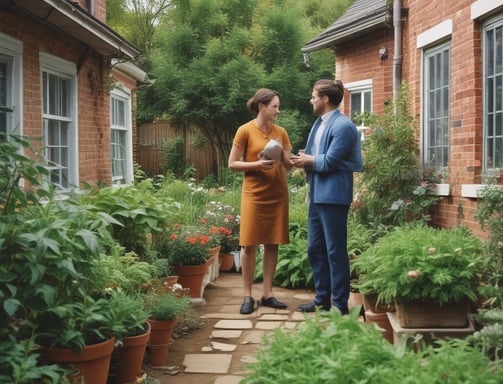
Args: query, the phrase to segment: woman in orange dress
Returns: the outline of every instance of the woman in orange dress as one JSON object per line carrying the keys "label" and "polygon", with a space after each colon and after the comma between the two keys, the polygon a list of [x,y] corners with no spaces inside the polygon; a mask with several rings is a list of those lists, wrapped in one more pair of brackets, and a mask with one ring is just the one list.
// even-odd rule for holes
{"label": "woman in orange dress", "polygon": [[285,309],[287,305],[279,301],[273,296],[272,287],[278,256],[278,245],[289,243],[288,218],[288,192],[286,171],[292,167],[290,159],[291,144],[286,130],[274,123],[279,113],[279,96],[277,92],[266,88],[258,89],[253,97],[248,100],[247,106],[250,111],[256,114],[256,118],[239,127],[235,136],[227,165],[231,170],[244,172],[241,201],[240,222],[240,238],[242,274],[244,289],[244,300],[240,310],[241,315],[254,312],[255,302],[252,296],[252,287],[256,264],[256,255],[258,244],[264,245],[263,265],[263,295],[258,305],[281,309]]}

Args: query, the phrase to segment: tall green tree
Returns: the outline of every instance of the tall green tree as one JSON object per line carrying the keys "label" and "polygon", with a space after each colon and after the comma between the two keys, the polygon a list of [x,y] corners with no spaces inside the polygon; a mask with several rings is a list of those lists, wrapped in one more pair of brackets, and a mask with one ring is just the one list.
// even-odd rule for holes
{"label": "tall green tree", "polygon": [[148,58],[152,45],[153,38],[156,27],[159,23],[163,15],[167,13],[171,4],[171,0],[107,0],[107,23],[138,47],[142,52],[142,58],[141,60],[143,64],[148,63]]}
{"label": "tall green tree", "polygon": [[[140,122],[159,117],[166,117],[182,127],[190,124],[199,127],[203,136],[209,140],[219,154],[222,166],[226,159],[237,127],[253,117],[246,109],[246,102],[260,86],[276,89],[281,94],[281,114],[278,122],[288,129],[295,148],[304,146],[307,133],[313,120],[312,111],[309,101],[312,84],[320,77],[333,78],[334,58],[330,53],[312,55],[309,67],[305,65],[300,49],[311,38],[328,25],[321,26],[319,16],[313,9],[311,1],[274,0],[171,0],[172,7],[156,28],[151,55],[152,70],[151,75],[156,79],[153,86],[141,92],[138,107]],[[324,11],[328,11],[328,1],[321,1]],[[319,19],[313,20],[310,15],[317,15]],[[333,14],[332,23],[337,18],[338,14]]]}

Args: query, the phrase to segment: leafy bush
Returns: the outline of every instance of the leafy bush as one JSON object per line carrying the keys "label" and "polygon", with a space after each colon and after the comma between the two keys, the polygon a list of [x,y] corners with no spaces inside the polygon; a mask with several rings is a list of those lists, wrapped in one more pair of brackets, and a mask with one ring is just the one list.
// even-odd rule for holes
{"label": "leafy bush", "polygon": [[503,374],[502,365],[491,365],[489,360],[468,340],[439,341],[435,346],[422,346],[418,352],[407,349],[404,344],[397,347],[386,341],[376,327],[358,321],[359,308],[354,308],[348,316],[342,316],[337,312],[331,312],[308,319],[298,327],[296,332],[275,331],[272,339],[267,339],[265,346],[260,350],[257,362],[249,365],[251,372],[241,383],[246,384],[260,384],[264,383],[289,384],[362,383],[385,384],[398,383],[430,384],[435,383],[499,383]]}
{"label": "leafy bush", "polygon": [[483,293],[488,299],[489,304],[503,307],[503,213],[503,186],[495,184],[488,184],[481,192],[476,213],[476,217],[482,227],[489,230],[489,238],[485,244],[485,255],[484,282]]}
{"label": "leafy bush", "polygon": [[412,221],[428,222],[430,220],[429,209],[438,202],[438,197],[428,194],[428,188],[423,187],[421,171],[417,167],[417,158],[418,150],[415,138],[415,121],[408,113],[408,86],[404,84],[395,103],[387,105],[383,116],[373,116],[369,118],[369,123],[372,128],[371,132],[362,143],[362,149],[364,160],[364,171],[356,180],[355,187],[357,200],[353,207],[360,222],[370,227],[377,228],[382,225],[389,226],[399,225]]}
{"label": "leafy bush", "polygon": [[463,227],[455,227],[449,230],[445,229],[437,229],[423,225],[398,227],[380,239],[371,247],[356,258],[353,266],[360,275],[360,281],[358,287],[361,293],[378,293],[378,300],[391,305],[397,297],[409,301],[424,299],[431,299],[440,304],[451,302],[457,302],[465,298],[476,301],[479,285],[479,275],[482,259],[482,244],[469,230]]}

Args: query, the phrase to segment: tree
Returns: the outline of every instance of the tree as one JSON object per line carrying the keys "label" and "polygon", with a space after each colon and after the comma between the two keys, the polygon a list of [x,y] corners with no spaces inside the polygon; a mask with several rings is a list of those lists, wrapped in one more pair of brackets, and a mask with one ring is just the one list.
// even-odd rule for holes
{"label": "tree", "polygon": [[306,41],[320,32],[319,21],[314,22],[304,15],[309,12],[304,8],[308,2],[289,0],[172,0],[170,11],[164,15],[155,32],[151,57],[152,69],[151,74],[156,80],[152,87],[140,92],[138,109],[140,121],[152,120],[157,117],[166,117],[180,126],[196,125],[219,153],[221,165],[225,162],[237,127],[253,117],[246,108],[246,101],[260,87],[270,87],[280,92],[282,109],[278,123],[284,121],[290,125],[285,127],[291,132],[295,148],[303,147],[313,118],[309,100],[312,84],[320,77],[333,77],[333,56],[329,54],[314,56],[308,68],[304,63],[300,49]]}
{"label": "tree", "polygon": [[152,42],[155,29],[162,17],[169,9],[171,2],[170,0],[107,0],[107,23],[138,47],[143,53],[144,58],[148,57],[152,46]]}

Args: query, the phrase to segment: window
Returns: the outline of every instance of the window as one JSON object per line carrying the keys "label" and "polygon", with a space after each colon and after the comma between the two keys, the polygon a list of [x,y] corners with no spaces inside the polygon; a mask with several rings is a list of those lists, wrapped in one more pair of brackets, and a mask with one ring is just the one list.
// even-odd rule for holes
{"label": "window", "polygon": [[50,182],[60,189],[68,189],[78,185],[77,144],[76,121],[76,92],[75,65],[58,58],[41,53],[42,77],[42,106],[43,128],[45,151],[45,160],[50,171]]}
{"label": "window", "polygon": [[349,90],[350,94],[350,115],[355,124],[359,126],[365,126],[365,118],[362,119],[362,113],[364,117],[364,115],[372,112],[372,102],[371,83],[363,82],[358,84],[354,83],[350,84],[344,87]]}
{"label": "window", "polygon": [[[357,127],[359,131],[364,131],[367,127],[365,117],[372,112],[372,80],[365,80],[344,84],[345,88],[350,92],[350,118]],[[362,140],[365,138],[362,132]]]}
{"label": "window", "polygon": [[111,98],[110,114],[111,118],[111,152],[112,174],[112,180],[113,184],[130,184],[132,181],[132,166],[131,127],[130,104],[130,95],[123,91],[117,89],[112,91]]}
{"label": "window", "polygon": [[[0,106],[6,107],[10,104],[7,97],[8,93],[7,84],[9,77],[10,77],[7,71],[7,64],[0,55]],[[0,110],[0,140],[5,139],[7,132],[7,112]]]}
{"label": "window", "polygon": [[444,44],[444,45],[425,51],[423,68],[424,68],[424,113],[423,143],[424,147],[423,160],[425,167],[434,169],[441,171],[448,165],[449,151],[449,133],[450,81],[450,44]]}
{"label": "window", "polygon": [[0,111],[0,140],[4,140],[7,135],[14,132],[21,135],[21,121],[22,111],[21,94],[22,84],[21,73],[22,43],[6,35],[0,33],[0,106],[6,107],[11,111]]}
{"label": "window", "polygon": [[484,31],[484,119],[483,137],[484,141],[483,150],[484,153],[483,160],[484,173],[489,176],[495,174],[498,170],[503,169],[503,19],[485,26]]}

